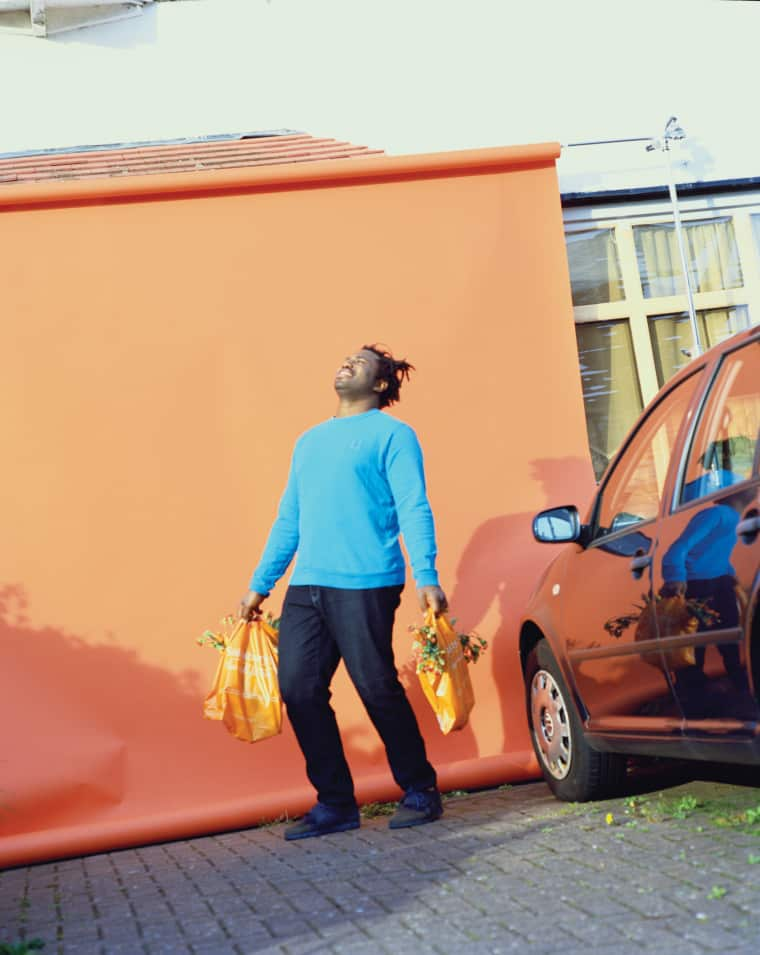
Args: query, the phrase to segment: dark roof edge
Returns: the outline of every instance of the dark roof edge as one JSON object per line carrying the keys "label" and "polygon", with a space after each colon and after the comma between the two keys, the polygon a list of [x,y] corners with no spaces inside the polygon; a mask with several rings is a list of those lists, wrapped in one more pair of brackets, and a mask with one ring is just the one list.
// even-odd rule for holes
{"label": "dark roof edge", "polygon": [[[572,207],[590,205],[610,204],[623,201],[644,201],[669,197],[668,187],[664,185],[593,192],[561,193],[561,203],[563,207]],[[679,196],[697,196],[707,194],[747,191],[760,188],[760,177],[751,177],[709,181],[682,183],[677,183],[676,186]]]}
{"label": "dark roof edge", "polygon": [[0,153],[0,159],[8,159],[41,156],[62,155],[89,152],[133,149],[154,146],[189,145],[197,143],[215,142],[272,137],[299,134],[299,131],[288,129],[220,134],[213,134],[191,137],[182,137],[170,139],[137,141],[67,147],[58,147]]}

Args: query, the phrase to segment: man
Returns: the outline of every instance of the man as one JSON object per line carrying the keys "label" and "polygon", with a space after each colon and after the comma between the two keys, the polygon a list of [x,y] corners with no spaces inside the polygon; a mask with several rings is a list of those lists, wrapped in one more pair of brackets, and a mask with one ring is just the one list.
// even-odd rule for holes
{"label": "man", "polygon": [[359,816],[352,780],[330,702],[330,683],[341,658],[384,745],[394,779],[405,794],[389,824],[394,829],[432,822],[443,813],[434,770],[428,761],[419,728],[396,671],[391,643],[394,617],[404,584],[405,564],[398,538],[402,532],[418,589],[419,605],[441,613],[448,606],[435,569],[436,546],[433,520],[426,493],[421,449],[412,428],[380,411],[399,400],[401,385],[414,367],[376,345],[366,346],[344,360],[333,381],[339,401],[336,416],[303,433],[294,449],[287,485],[262,557],[241,604],[241,616],[251,619],[258,613],[262,603],[297,554],[280,621],[279,676],[281,693],[305,760],[307,773],[319,800],[308,814],[284,833],[288,841],[358,828]]}

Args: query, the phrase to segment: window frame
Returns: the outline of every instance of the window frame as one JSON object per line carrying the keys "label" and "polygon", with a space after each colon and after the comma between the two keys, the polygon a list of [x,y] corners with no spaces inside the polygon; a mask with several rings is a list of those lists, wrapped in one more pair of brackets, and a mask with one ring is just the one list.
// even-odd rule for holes
{"label": "window frame", "polygon": [[[655,516],[603,535],[599,535],[599,514],[602,500],[609,485],[627,451],[641,430],[667,399],[681,386],[696,376],[703,378],[707,362],[700,362],[695,368],[669,382],[666,390],[648,407],[644,410],[610,463],[594,499],[588,522],[589,532],[589,548],[602,545],[655,522],[660,519],[671,496],[669,486],[672,480],[674,456],[680,455],[679,468],[684,456],[683,449],[687,424],[686,415],[678,428],[673,445],[661,496]],[[696,388],[687,405],[686,412],[701,405],[706,390],[704,382],[697,381]],[[692,422],[697,416],[696,412],[692,417]]]}
{"label": "window frame", "polygon": [[[709,494],[683,502],[679,501],[686,474],[687,464],[696,434],[713,391],[714,386],[727,360],[735,353],[753,344],[760,344],[760,327],[753,334],[721,352],[715,359],[712,367],[706,377],[706,382],[695,408],[695,412],[683,442],[679,464],[671,490],[668,515],[680,513],[689,509],[696,504],[702,505],[726,494],[727,488],[717,488]],[[748,477],[729,487],[739,489],[757,480],[760,463],[760,439],[755,449],[752,472]]]}

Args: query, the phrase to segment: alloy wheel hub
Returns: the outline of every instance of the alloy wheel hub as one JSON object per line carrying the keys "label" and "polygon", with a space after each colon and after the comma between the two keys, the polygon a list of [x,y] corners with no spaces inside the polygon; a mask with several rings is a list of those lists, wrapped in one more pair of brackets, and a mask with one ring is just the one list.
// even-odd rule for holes
{"label": "alloy wheel hub", "polygon": [[566,704],[558,686],[551,674],[545,670],[538,670],[532,679],[530,693],[532,730],[543,764],[555,779],[563,779],[569,771],[572,752],[571,732]]}

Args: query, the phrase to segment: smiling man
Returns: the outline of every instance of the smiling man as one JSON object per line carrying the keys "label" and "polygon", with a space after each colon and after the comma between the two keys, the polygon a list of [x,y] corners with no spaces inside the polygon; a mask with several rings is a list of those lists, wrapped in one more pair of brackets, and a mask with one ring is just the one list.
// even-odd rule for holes
{"label": "smiling man", "polygon": [[394,829],[432,822],[443,813],[434,770],[428,761],[417,721],[397,676],[392,649],[393,622],[405,581],[405,563],[398,539],[402,533],[409,556],[422,609],[446,610],[446,598],[438,583],[434,524],[426,492],[422,455],[414,430],[380,410],[398,401],[402,384],[414,367],[374,344],[346,358],[335,375],[334,387],[339,399],[336,415],[303,434],[296,443],[286,489],[261,559],[241,604],[241,616],[251,619],[296,555],[296,563],[284,602],[280,624],[279,675],[281,694],[306,762],[306,771],[319,800],[304,818],[286,830],[285,839],[299,839],[357,828],[360,824],[354,789],[330,699],[330,684],[341,658],[383,743],[393,777],[405,794],[389,824]]}

